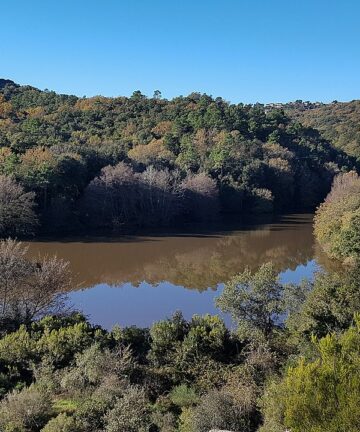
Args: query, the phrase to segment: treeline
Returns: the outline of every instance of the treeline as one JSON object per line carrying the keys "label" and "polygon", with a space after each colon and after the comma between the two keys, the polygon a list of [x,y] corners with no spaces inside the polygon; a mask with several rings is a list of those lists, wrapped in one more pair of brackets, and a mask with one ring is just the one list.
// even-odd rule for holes
{"label": "treeline", "polygon": [[231,279],[217,300],[217,307],[231,315],[237,327],[230,331],[218,316],[194,316],[189,322],[178,312],[171,318],[155,323],[150,329],[114,327],[110,332],[91,324],[79,313],[65,313],[63,296],[59,294],[72,282],[66,263],[55,258],[48,258],[39,263],[29,262],[22,244],[9,240],[0,242],[0,316],[1,320],[0,349],[0,430],[9,432],[208,432],[212,429],[223,429],[235,432],[276,432],[288,429],[294,432],[340,431],[357,432],[360,425],[360,384],[359,375],[360,353],[360,320],[356,313],[360,308],[360,281],[358,269],[339,273],[318,273],[314,280],[297,285],[285,285],[281,283],[272,264],[265,264],[255,272],[247,270]]}
{"label": "treeline", "polygon": [[106,227],[114,229],[131,224],[138,226],[155,225],[166,225],[186,220],[191,221],[209,221],[217,217],[218,211],[218,189],[215,181],[203,173],[197,174],[188,173],[182,180],[179,171],[157,170],[151,166],[146,168],[144,172],[136,173],[130,166],[120,161],[117,165],[103,168],[99,177],[97,177],[85,188],[82,207],[87,225],[94,227]]}
{"label": "treeline", "polygon": [[[116,229],[127,225],[129,221],[136,226],[173,223],[180,220],[197,220],[212,217],[217,213],[260,213],[278,211],[313,209],[321,202],[329,191],[333,176],[338,172],[355,168],[355,160],[333,147],[315,130],[293,121],[280,110],[269,110],[260,105],[229,104],[222,99],[196,93],[171,100],[162,99],[158,91],[150,99],[137,91],[131,97],[107,98],[103,97],[79,98],[36,89],[29,86],[19,86],[10,81],[0,80],[0,175],[5,176],[0,182],[8,187],[9,181],[16,182],[11,188],[21,187],[29,202],[27,214],[35,213],[33,223],[26,217],[29,226],[17,223],[17,230],[42,232],[86,229],[90,229],[97,216],[87,213],[94,210],[95,197],[111,176],[112,184],[102,213],[106,227]],[[9,208],[6,191],[0,191],[0,199],[3,207]],[[127,192],[122,203],[116,187]],[[115,180],[116,175],[129,175],[129,179]],[[191,193],[194,199],[201,198],[196,206],[192,206]],[[213,208],[208,202],[215,202],[215,195],[218,202]],[[3,213],[2,217],[10,221],[12,217]],[[109,201],[116,195],[116,205]],[[131,207],[124,211],[127,202]],[[163,213],[165,202],[168,207]],[[212,198],[208,200],[210,189]]]}

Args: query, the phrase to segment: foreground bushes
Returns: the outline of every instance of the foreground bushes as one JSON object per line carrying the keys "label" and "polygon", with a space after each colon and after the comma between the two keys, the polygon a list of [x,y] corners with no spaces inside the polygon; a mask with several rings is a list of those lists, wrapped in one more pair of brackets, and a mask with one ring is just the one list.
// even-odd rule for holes
{"label": "foreground bushes", "polygon": [[[356,318],[356,325],[341,333],[312,339],[312,349],[306,348],[304,357],[288,359],[282,365],[288,363],[285,374],[281,377],[276,348],[247,342],[236,338],[236,334],[225,336],[218,333],[220,320],[214,317],[196,317],[188,323],[178,313],[174,318],[157,323],[150,332],[155,338],[151,337],[145,359],[136,348],[136,344],[120,328],[107,332],[87,324],[79,314],[65,319],[48,317],[34,324],[26,331],[24,327],[1,338],[0,363],[2,384],[7,378],[7,388],[2,389],[3,398],[0,402],[0,430],[7,432],[135,432],[143,431],[182,432],[207,432],[215,427],[238,432],[254,432],[260,427],[263,415],[265,420],[261,432],[274,432],[290,428],[293,432],[343,431],[356,432],[360,426],[359,406],[360,402],[360,317]],[[160,362],[159,342],[170,350],[169,356]],[[201,349],[193,334],[203,334]],[[193,354],[188,358],[182,354],[190,348]],[[66,339],[59,337],[60,333],[72,335]],[[298,351],[293,346],[291,350],[293,356]],[[53,355],[54,349],[63,355]]]}
{"label": "foreground bushes", "polygon": [[0,426],[2,431],[7,432],[27,431],[40,430],[47,422],[51,418],[52,410],[51,401],[46,393],[39,391],[33,386],[32,386],[19,391],[14,391],[6,396],[4,400],[1,402],[0,413]]}
{"label": "foreground bushes", "polygon": [[360,177],[354,172],[344,174],[340,174],[334,181],[331,191],[324,202],[317,211],[315,219],[315,234],[318,240],[327,253],[332,257],[350,263],[356,262],[360,257]]}
{"label": "foreground bushes", "polygon": [[[179,414],[193,418],[194,432],[203,431],[207,426],[226,425],[249,424],[251,413],[256,412],[255,393],[247,410],[241,409],[241,404],[231,392],[234,381],[243,383],[242,389],[253,386],[257,387],[256,378],[238,354],[241,350],[239,341],[229,333],[220,318],[207,316],[194,318],[189,322],[185,321],[179,313],[172,318],[154,325],[145,358],[139,345],[138,334],[132,333],[135,339],[129,338],[129,332],[117,328],[110,332],[91,326],[79,314],[64,318],[48,317],[34,323],[27,329],[23,326],[15,332],[10,332],[0,340],[0,371],[2,378],[2,392],[5,396],[0,403],[0,429],[6,431],[39,431],[68,430],[83,432],[105,431],[112,432],[133,432],[153,430],[176,430]],[[210,420],[207,414],[216,401],[222,402],[217,412]],[[164,359],[162,351],[166,347],[168,354]],[[214,391],[217,386],[223,390]],[[225,413],[221,407],[226,407]]]}
{"label": "foreground bushes", "polygon": [[319,340],[313,338],[313,344],[317,351],[316,360],[308,360],[302,358],[293,366],[289,367],[284,377],[278,384],[272,383],[264,399],[265,413],[265,424],[261,431],[265,432],[284,430],[285,426],[294,432],[316,432],[320,431],[335,432],[342,431],[355,432],[360,430],[360,413],[359,409],[360,401],[360,317],[357,316],[355,325],[347,330],[341,335],[330,334]]}
{"label": "foreground bushes", "polygon": [[[32,311],[42,297],[41,307],[35,315],[19,314],[18,320],[2,319],[0,343],[0,431],[6,432],[207,432],[212,429],[224,429],[236,432],[256,432],[260,426],[264,432],[277,432],[290,428],[293,432],[344,431],[354,432],[359,429],[360,379],[360,319],[355,312],[360,310],[360,276],[357,268],[341,273],[318,273],[314,280],[297,285],[283,285],[272,264],[265,264],[256,272],[246,270],[227,282],[217,302],[222,311],[230,313],[237,326],[231,332],[219,316],[194,316],[188,322],[179,312],[147,329],[115,327],[111,332],[92,325],[79,313],[66,314],[62,308],[52,309],[54,305],[58,306],[56,290],[66,289],[69,279],[66,263],[51,259],[37,265],[26,260],[21,244],[9,240],[0,243],[0,282],[3,314],[12,317],[14,312]],[[58,315],[41,317],[52,310]]]}

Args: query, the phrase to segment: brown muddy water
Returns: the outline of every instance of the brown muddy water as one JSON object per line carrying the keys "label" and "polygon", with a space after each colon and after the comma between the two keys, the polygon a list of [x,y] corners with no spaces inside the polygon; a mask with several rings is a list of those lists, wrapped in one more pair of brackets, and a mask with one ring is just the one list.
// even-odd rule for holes
{"label": "brown muddy water", "polygon": [[255,270],[264,262],[272,261],[276,267],[282,280],[289,282],[297,282],[304,278],[311,278],[317,267],[324,264],[325,260],[314,240],[312,232],[313,214],[291,214],[283,217],[272,223],[243,225],[238,227],[230,226],[211,231],[195,230],[167,234],[157,233],[152,235],[126,236],[115,238],[92,238],[70,239],[58,241],[34,241],[29,243],[29,256],[35,259],[44,255],[55,255],[69,261],[74,278],[74,290],[69,293],[69,300],[73,306],[87,315],[92,322],[110,329],[114,324],[127,325],[148,326],[155,321],[169,316],[177,310],[181,310],[186,318],[190,318],[193,314],[219,313],[214,304],[214,298],[218,296],[227,280],[234,275],[248,267]]}

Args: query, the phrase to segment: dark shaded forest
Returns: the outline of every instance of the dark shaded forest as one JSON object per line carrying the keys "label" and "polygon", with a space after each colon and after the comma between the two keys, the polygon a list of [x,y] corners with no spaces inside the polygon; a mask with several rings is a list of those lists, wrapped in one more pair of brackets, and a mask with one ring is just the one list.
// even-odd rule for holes
{"label": "dark shaded forest", "polygon": [[355,158],[336,148],[315,129],[304,125],[288,116],[283,109],[274,109],[261,105],[230,104],[222,99],[196,93],[169,100],[163,99],[157,90],[150,99],[136,90],[131,97],[108,98],[104,97],[80,98],[25,86],[20,86],[9,80],[0,80],[0,236],[39,233],[60,233],[96,230],[122,231],[131,227],[164,226],[188,222],[207,222],[227,214],[265,213],[312,210],[321,202],[329,191],[334,175],[357,167]]}

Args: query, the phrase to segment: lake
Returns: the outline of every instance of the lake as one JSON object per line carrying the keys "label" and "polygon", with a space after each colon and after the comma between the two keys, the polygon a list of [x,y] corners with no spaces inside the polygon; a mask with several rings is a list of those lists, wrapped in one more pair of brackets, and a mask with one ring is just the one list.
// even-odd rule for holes
{"label": "lake", "polygon": [[146,326],[171,315],[177,310],[181,310],[187,319],[194,314],[219,313],[214,304],[214,298],[220,294],[224,282],[247,267],[255,270],[263,263],[272,261],[284,282],[298,282],[305,278],[311,278],[318,266],[325,265],[326,259],[315,242],[312,232],[313,214],[291,214],[270,223],[232,224],[209,230],[194,229],[169,233],[161,232],[145,235],[114,238],[93,238],[69,239],[58,241],[34,241],[29,243],[29,256],[34,259],[44,255],[55,255],[69,261],[74,277],[74,290],[69,293],[69,302],[88,316],[91,322],[110,329],[114,324]]}

